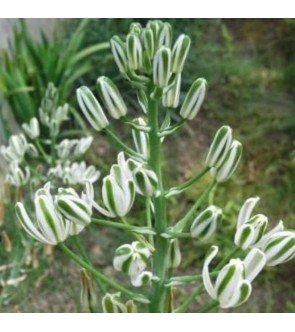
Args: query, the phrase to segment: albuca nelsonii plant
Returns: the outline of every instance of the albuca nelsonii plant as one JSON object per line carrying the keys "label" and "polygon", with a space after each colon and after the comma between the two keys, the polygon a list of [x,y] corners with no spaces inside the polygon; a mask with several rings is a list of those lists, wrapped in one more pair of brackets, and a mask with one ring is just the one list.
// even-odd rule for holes
{"label": "albuca nelsonii plant", "polygon": [[[53,194],[49,183],[36,191],[34,199],[35,213],[31,215],[20,201],[16,205],[16,214],[23,228],[33,237],[42,243],[58,245],[81,267],[81,301],[92,313],[101,310],[108,313],[159,312],[185,312],[205,289],[211,299],[206,305],[198,308],[197,312],[208,312],[217,307],[228,308],[239,306],[250,298],[255,279],[266,265],[273,266],[287,262],[295,256],[295,232],[290,230],[284,230],[283,221],[267,232],[268,218],[261,214],[250,216],[259,198],[248,198],[239,212],[236,234],[233,238],[233,252],[219,263],[214,269],[210,269],[211,262],[217,254],[218,246],[212,246],[204,261],[202,275],[173,276],[175,269],[181,264],[180,238],[195,238],[206,240],[217,231],[222,209],[211,204],[207,205],[209,193],[218,185],[228,180],[236,170],[242,155],[242,144],[234,138],[231,127],[223,126],[217,131],[208,152],[204,168],[195,173],[189,180],[172,188],[166,188],[163,170],[163,146],[165,138],[179,130],[186,122],[194,118],[201,108],[206,92],[206,80],[200,77],[193,83],[181,106],[179,101],[182,73],[191,42],[189,36],[181,35],[174,41],[170,24],[151,20],[145,28],[136,23],[132,24],[126,38],[113,37],[110,42],[114,59],[120,72],[137,94],[139,104],[142,112],[141,116],[132,120],[127,116],[128,108],[115,84],[108,77],[98,77],[97,84],[99,99],[84,85],[77,90],[78,103],[85,117],[95,131],[104,131],[123,149],[118,154],[117,163],[111,166],[109,173],[102,180],[100,201],[96,200],[92,180],[84,178],[85,190],[80,194],[72,188],[59,188]],[[118,228],[134,235],[134,242],[121,245],[115,250],[113,264],[115,270],[127,275],[130,280],[130,287],[125,286],[96,269],[82,249],[78,255],[64,243],[71,235],[76,237],[86,226],[93,227],[95,225]],[[213,180],[179,221],[168,220],[167,213],[170,197],[180,194],[192,186],[208,172]],[[26,169],[21,177],[14,163],[23,158],[25,140],[21,137],[11,139],[10,147],[4,151],[7,158],[13,162],[12,168],[16,181],[25,181],[28,176]],[[146,199],[146,226],[130,225],[127,218],[139,194]],[[134,144],[133,148],[124,143],[110,127],[111,118],[122,121],[130,127]],[[174,288],[193,282],[200,283],[182,303],[174,297]],[[70,147],[67,141],[56,146],[60,158],[67,158],[76,147]],[[33,119],[24,129],[33,139],[37,134],[36,123]],[[100,287],[101,305],[98,304],[93,281]],[[180,120],[172,123],[171,116],[175,109],[179,109]],[[80,146],[83,151],[84,145],[82,141]],[[94,217],[95,211],[100,217]]]}

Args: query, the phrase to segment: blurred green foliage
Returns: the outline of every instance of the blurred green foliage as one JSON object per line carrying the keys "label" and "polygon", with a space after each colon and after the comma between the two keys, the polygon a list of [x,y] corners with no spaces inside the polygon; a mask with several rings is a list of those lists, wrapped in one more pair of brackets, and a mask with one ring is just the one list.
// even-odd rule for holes
{"label": "blurred green foliage", "polygon": [[[59,31],[51,38],[41,31],[39,41],[35,41],[28,31],[28,27],[25,20],[22,18],[14,28],[12,39],[10,40],[9,49],[2,50],[0,54],[0,93],[4,98],[8,104],[10,110],[13,114],[16,121],[20,124],[24,122],[28,122],[30,118],[36,115],[43,95],[49,82],[53,82],[60,92],[61,102],[67,102],[73,93],[73,86],[74,82],[86,73],[92,70],[92,65],[89,59],[90,55],[108,48],[108,43],[95,43],[86,48],[82,46],[88,22],[88,19],[81,20],[68,39]],[[4,123],[1,116],[0,121]]]}

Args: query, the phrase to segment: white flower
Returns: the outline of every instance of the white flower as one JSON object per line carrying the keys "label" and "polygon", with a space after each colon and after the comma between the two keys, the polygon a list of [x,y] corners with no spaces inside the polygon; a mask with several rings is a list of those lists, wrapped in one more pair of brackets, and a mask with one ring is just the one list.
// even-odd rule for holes
{"label": "white flower", "polygon": [[80,225],[88,225],[91,221],[92,210],[92,206],[87,203],[83,198],[80,198],[78,194],[71,188],[67,189],[59,188],[58,193],[55,197],[55,202],[57,209],[62,216],[73,223]]}
{"label": "white flower", "polygon": [[204,240],[206,240],[210,238],[215,231],[217,227],[217,224],[218,220],[222,214],[222,210],[219,208],[213,205],[211,205],[199,214],[192,223],[190,231],[193,238],[200,237]]}
{"label": "white flower", "polygon": [[18,187],[25,185],[28,181],[30,177],[30,171],[28,167],[23,168],[15,161],[14,161],[10,163],[9,168],[9,174],[7,174],[6,179],[11,185]]}
{"label": "white flower", "polygon": [[113,262],[114,267],[117,271],[121,271],[127,274],[132,277],[137,276],[142,273],[145,269],[147,265],[148,259],[150,258],[151,254],[150,250],[138,241],[135,241],[130,244],[125,244],[121,246],[116,249],[115,256]]}
{"label": "white flower", "polygon": [[211,170],[211,174],[215,179],[218,182],[224,182],[228,180],[232,175],[235,171],[238,166],[242,156],[243,148],[242,144],[238,141],[237,140],[233,140],[232,144],[225,157],[225,158],[222,163],[218,168],[212,167]]}
{"label": "white flower", "polygon": [[267,238],[265,242],[262,246],[261,250],[265,253],[268,266],[275,266],[289,261],[295,257],[295,231],[280,231],[275,233],[274,233]]}
{"label": "white flower", "polygon": [[216,133],[212,143],[211,144],[206,160],[206,165],[207,163],[208,167],[213,167],[218,168],[223,162],[231,146],[232,142],[232,129],[228,126],[222,126]]}
{"label": "white flower", "polygon": [[40,133],[40,129],[38,120],[36,117],[32,117],[29,123],[29,124],[24,123],[23,125],[22,123],[22,127],[24,131],[29,138],[34,139],[38,137],[39,137]]}
{"label": "white flower", "polygon": [[22,134],[18,134],[20,135],[13,135],[9,138],[8,147],[2,146],[0,151],[4,158],[9,162],[15,161],[17,162],[21,162],[24,158],[25,153],[28,149],[29,145],[27,141],[25,136]]}
{"label": "white flower", "polygon": [[44,188],[40,189],[36,192],[34,201],[35,209],[35,213],[36,219],[33,223],[22,203],[18,202],[16,205],[16,214],[22,226],[32,237],[41,242],[46,244],[55,245],[60,242],[62,242],[68,237],[70,228],[70,222],[62,217],[57,210],[52,196],[50,193],[50,183],[47,183]]}
{"label": "white flower", "polygon": [[239,259],[233,259],[221,269],[217,277],[214,286],[212,283],[209,271],[209,265],[218,252],[218,247],[212,246],[210,251],[205,260],[202,274],[205,288],[210,296],[214,299],[218,301],[221,308],[227,308],[239,306],[247,300],[251,294],[252,288],[251,283],[265,266],[266,260],[264,253],[256,248],[251,250],[243,261]]}
{"label": "white flower", "polygon": [[[23,204],[19,202],[17,203],[15,208],[17,217],[22,226],[28,234],[40,242],[47,244],[54,245],[64,241],[69,235],[75,235],[82,231],[86,224],[86,221],[82,226],[82,219],[79,219],[80,224],[76,225],[68,219],[68,217],[76,221],[74,217],[78,218],[77,208],[82,209],[88,204],[87,211],[91,211],[91,205],[89,202],[91,196],[86,186],[86,193],[82,194],[81,199],[78,200],[76,192],[70,188],[63,191],[64,196],[66,195],[76,197],[75,201],[76,205],[74,210],[70,210],[74,207],[72,206],[73,202],[69,202],[69,198],[67,201],[67,206],[63,205],[62,209],[56,205],[57,196],[52,196],[50,192],[50,183],[47,183],[44,187],[38,190],[35,194],[34,202],[35,210],[35,220],[32,220],[26,210]],[[59,210],[63,210],[61,214]]]}

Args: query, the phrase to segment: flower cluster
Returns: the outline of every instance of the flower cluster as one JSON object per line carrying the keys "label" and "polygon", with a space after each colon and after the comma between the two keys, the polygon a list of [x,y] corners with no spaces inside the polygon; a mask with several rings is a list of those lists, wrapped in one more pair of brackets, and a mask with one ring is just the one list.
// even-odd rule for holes
{"label": "flower cluster", "polygon": [[118,217],[124,217],[129,212],[133,205],[136,193],[148,197],[155,195],[158,183],[156,174],[145,165],[130,158],[126,160],[123,152],[118,154],[117,163],[111,167],[110,174],[103,178],[102,193],[102,198],[105,208],[94,202],[94,208],[103,215],[113,218]]}
{"label": "flower cluster", "polygon": [[14,135],[9,138],[9,143],[7,147],[1,146],[0,152],[5,159],[9,164],[8,169],[10,169],[5,179],[12,185],[18,187],[25,185],[28,181],[30,177],[30,171],[29,167],[25,163],[25,158],[26,154],[34,157],[38,156],[38,152],[36,148],[33,144],[28,142],[26,138],[23,134],[17,134],[19,135]]}
{"label": "flower cluster", "polygon": [[219,302],[220,307],[224,308],[235,307],[245,302],[250,296],[252,289],[251,283],[266,265],[271,266],[279,265],[288,261],[295,257],[295,231],[284,231],[284,226],[281,220],[278,225],[268,232],[265,232],[268,224],[268,218],[261,213],[251,217],[252,211],[260,198],[256,197],[247,199],[240,210],[237,222],[237,229],[234,240],[235,244],[243,250],[251,249],[247,254],[245,260],[237,259],[232,259],[219,271],[214,287],[212,284],[209,273],[209,264],[218,253],[218,247],[213,246],[205,261],[203,269],[203,279],[206,290],[211,297]]}
{"label": "flower cluster", "polygon": [[50,193],[50,183],[46,183],[44,187],[38,190],[35,194],[34,200],[35,214],[35,218],[31,218],[21,201],[17,203],[15,208],[17,217],[24,230],[34,238],[40,242],[52,245],[65,241],[68,236],[79,234],[91,221],[92,209],[91,202],[93,199],[93,194],[88,184],[85,191],[80,197],[74,189],[70,188],[60,188],[55,196]]}

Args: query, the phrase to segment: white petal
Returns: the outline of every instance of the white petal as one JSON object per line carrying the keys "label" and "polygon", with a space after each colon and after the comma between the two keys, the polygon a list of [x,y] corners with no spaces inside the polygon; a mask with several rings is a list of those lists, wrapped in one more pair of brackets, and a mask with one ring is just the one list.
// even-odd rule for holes
{"label": "white petal", "polygon": [[264,253],[260,250],[257,248],[253,248],[247,255],[245,259],[244,258],[245,271],[246,279],[250,282],[252,282],[261,271],[264,267],[266,263],[266,257]]}
{"label": "white petal", "polygon": [[209,253],[205,259],[205,260],[202,272],[203,282],[206,290],[210,296],[214,299],[216,299],[216,293],[212,283],[211,280],[209,272],[209,266],[211,262],[216,256],[218,252],[219,248],[216,246],[212,246]]}

